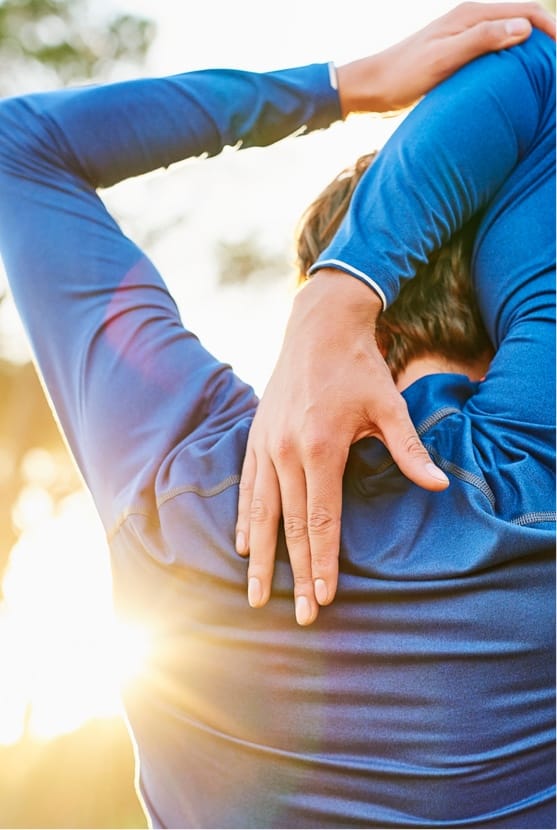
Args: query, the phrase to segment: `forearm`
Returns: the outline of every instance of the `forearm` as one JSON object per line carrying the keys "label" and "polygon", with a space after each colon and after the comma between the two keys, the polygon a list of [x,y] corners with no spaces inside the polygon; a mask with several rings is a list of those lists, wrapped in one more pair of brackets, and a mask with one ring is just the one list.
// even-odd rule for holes
{"label": "forearm", "polygon": [[[435,129],[444,116],[444,104],[451,111],[453,93],[462,105],[459,81],[442,103],[436,98],[431,124],[423,122],[424,107],[418,107],[416,134],[399,133],[378,169],[382,169],[378,185],[363,183],[343,226],[317,267],[322,271],[298,297],[279,358],[250,431],[240,490],[237,551],[249,555],[249,600],[254,606],[264,605],[270,594],[275,546],[281,513],[295,583],[296,617],[304,625],[315,619],[318,606],[332,601],[337,585],[343,472],[351,443],[369,435],[383,440],[398,467],[412,482],[429,490],[443,490],[450,482],[435,465],[424,448],[371,333],[380,303],[368,286],[376,287],[378,296],[395,297],[401,278],[412,276],[415,266],[490,196],[482,190],[482,163],[477,154],[470,195],[478,197],[444,209],[444,188],[466,198],[459,167],[445,164],[454,157],[458,166],[458,144],[464,137],[452,135],[450,116],[443,135],[450,152],[446,156],[442,139],[439,157],[432,157],[431,193],[407,192],[409,185],[418,188],[430,172],[420,153],[437,147]],[[388,111],[410,105],[470,60],[491,50],[505,49],[529,36],[533,24],[554,37],[554,20],[534,4],[464,3],[410,38],[378,56],[342,66],[338,74],[342,115],[355,111]],[[512,153],[496,164],[496,176],[486,182],[495,189],[512,163]],[[364,281],[365,286],[338,272],[338,265]],[[498,136],[487,135],[487,143],[499,154]],[[474,107],[467,108],[470,125],[479,116]],[[476,154],[484,138],[476,136]],[[407,152],[413,145],[419,149],[417,155]]]}
{"label": "forearm", "polygon": [[94,187],[107,186],[128,177],[138,175],[192,156],[217,154],[227,145],[264,146],[302,129],[311,130],[327,126],[340,116],[337,92],[331,86],[328,66],[324,64],[266,73],[255,73],[230,70],[206,70],[165,78],[149,78],[114,84],[33,95],[3,103],[3,122],[10,130],[22,132],[18,140],[29,146],[31,154],[35,148],[51,160],[57,156],[62,166],[70,169]]}
{"label": "forearm", "polygon": [[535,26],[555,39],[555,19],[537,3],[483,3],[463,3],[404,40],[374,55],[351,62],[339,68],[339,88],[341,109],[344,116],[352,112],[390,112],[407,108],[466,63],[485,53],[509,48],[524,40]]}
{"label": "forearm", "polygon": [[466,68],[436,89],[407,117],[366,173],[356,191],[346,217],[334,239],[313,267],[312,272],[324,267],[338,267],[376,286],[388,305],[397,297],[402,281],[411,278],[422,263],[474,214],[485,207],[534,140],[547,93],[536,81],[529,68],[529,56],[540,62],[536,32],[527,43],[511,51],[485,57]]}
{"label": "forearm", "polygon": [[147,483],[165,454],[209,416],[214,394],[232,421],[244,407],[253,406],[253,394],[216,361],[183,326],[161,276],[134,243],[123,234],[94,189],[193,155],[217,153],[225,144],[267,144],[305,126],[313,130],[338,117],[338,96],[330,85],[327,65],[262,75],[222,71],[193,73],[168,79],[146,79],[127,83],[34,95],[0,102],[0,248],[16,302],[64,431],[108,525],[138,490],[147,495]]}

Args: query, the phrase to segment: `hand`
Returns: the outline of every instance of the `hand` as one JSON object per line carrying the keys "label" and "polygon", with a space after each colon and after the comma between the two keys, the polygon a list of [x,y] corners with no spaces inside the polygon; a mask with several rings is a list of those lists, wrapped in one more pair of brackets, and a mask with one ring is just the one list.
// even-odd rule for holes
{"label": "hand", "polygon": [[[248,596],[251,606],[260,607],[269,600],[279,522],[282,514],[295,583],[296,617],[301,625],[313,622],[320,606],[333,601],[337,581],[343,471],[351,444],[363,437],[376,436],[384,442],[402,472],[419,486],[438,491],[448,486],[448,479],[432,463],[409,418],[406,407],[379,352],[373,336],[373,326],[381,308],[379,300],[369,288],[340,272],[321,270],[297,296],[279,359],[257,412],[250,434],[241,478],[236,548],[241,555],[251,554],[248,575]],[[388,112],[408,106],[465,63],[490,50],[506,48],[528,38],[533,24],[555,37],[555,20],[536,3],[464,3],[416,34],[380,54],[338,68],[339,91],[343,116],[354,111]]]}
{"label": "hand", "polygon": [[382,304],[373,291],[352,277],[330,268],[319,271],[296,296],[281,353],[251,427],[241,481],[237,533],[237,553],[250,555],[248,574],[248,597],[252,607],[264,606],[270,595],[279,520],[282,514],[295,585],[296,620],[303,625],[314,622],[320,605],[330,604],[334,597],[337,584],[343,473],[351,444],[365,436],[376,436],[385,443],[399,467],[412,481],[429,490],[443,490],[449,483],[443,472],[433,465],[411,422],[405,404],[375,343],[374,326]]}
{"label": "hand", "polygon": [[534,26],[555,38],[555,19],[536,2],[486,3],[466,2],[459,5],[421,30],[381,53],[352,62],[337,68],[340,101],[343,117],[358,111],[384,113],[399,110],[410,106],[431,89],[462,66],[482,54],[510,47],[526,39]]}

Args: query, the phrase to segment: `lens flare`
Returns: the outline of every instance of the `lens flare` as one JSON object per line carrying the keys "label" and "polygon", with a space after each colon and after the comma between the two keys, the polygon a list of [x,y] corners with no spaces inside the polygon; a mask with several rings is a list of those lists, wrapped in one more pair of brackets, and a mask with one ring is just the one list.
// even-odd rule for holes
{"label": "lens flare", "polygon": [[25,734],[44,740],[76,729],[90,718],[122,715],[121,690],[141,672],[149,653],[150,639],[148,629],[116,617],[112,605],[111,583],[108,553],[103,531],[87,494],[78,493],[65,500],[60,507],[45,512],[44,502],[37,500],[35,519],[27,512],[24,532],[13,550],[4,583],[5,600],[0,608],[0,745],[16,744]]}

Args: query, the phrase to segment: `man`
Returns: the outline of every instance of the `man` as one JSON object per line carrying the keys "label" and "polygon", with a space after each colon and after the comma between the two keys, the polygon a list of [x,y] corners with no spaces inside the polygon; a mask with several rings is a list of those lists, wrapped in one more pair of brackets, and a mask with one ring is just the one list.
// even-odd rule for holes
{"label": "man", "polygon": [[[543,649],[521,655],[520,669],[537,683],[532,693],[534,733],[531,742],[521,736],[525,722],[505,724],[511,706],[497,694],[493,723],[481,734],[485,711],[458,692],[462,681],[475,683],[474,695],[483,701],[515,665],[503,649],[508,634],[493,639],[492,673],[476,658],[477,632],[468,631],[474,649],[461,649],[446,607],[435,611],[426,597],[445,589],[464,616],[476,599],[437,573],[406,585],[370,578],[365,561],[358,564],[359,540],[353,548],[356,558],[346,574],[345,596],[319,628],[299,629],[290,612],[291,576],[284,548],[277,565],[276,598],[266,611],[253,613],[244,597],[245,566],[233,548],[238,480],[249,427],[257,403],[251,389],[215,360],[181,324],[174,304],[150,261],[119,231],[94,189],[190,155],[218,152],[224,144],[267,144],[302,127],[322,127],[354,108],[409,102],[404,94],[379,96],[374,81],[389,65],[396,76],[406,54],[423,57],[444,42],[448,55],[471,26],[498,13],[523,14],[551,29],[553,25],[530,5],[465,7],[400,49],[401,61],[365,59],[338,69],[339,96],[331,85],[328,65],[261,74],[217,70],[15,99],[0,104],[0,244],[12,288],[65,434],[94,498],[110,539],[116,600],[121,607],[151,623],[158,643],[151,665],[125,704],[139,755],[141,793],[154,826],[429,826],[431,821],[496,827],[499,814],[507,821],[546,819],[549,801],[547,731],[547,669],[539,669]],[[437,635],[424,642],[414,624],[420,606]],[[428,83],[415,85],[418,72],[398,80],[419,97],[433,82],[427,69]],[[547,49],[536,39],[529,51],[537,78]],[[364,482],[352,505],[357,512],[368,497]],[[536,593],[544,593],[538,575],[526,571]],[[498,585],[494,584],[489,612],[498,611]],[[513,582],[517,605],[523,610],[524,592]],[[536,644],[543,633],[539,620],[531,635]],[[437,669],[441,652],[446,651],[450,664]],[[537,93],[532,107],[540,109],[546,98]],[[488,621],[479,614],[478,632],[484,632]],[[455,703],[455,716],[447,711],[447,697]]]}

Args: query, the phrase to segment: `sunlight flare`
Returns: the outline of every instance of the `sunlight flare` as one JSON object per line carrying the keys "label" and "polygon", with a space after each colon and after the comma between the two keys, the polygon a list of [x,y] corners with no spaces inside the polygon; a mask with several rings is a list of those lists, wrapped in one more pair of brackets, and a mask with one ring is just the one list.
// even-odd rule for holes
{"label": "sunlight flare", "polygon": [[0,664],[2,671],[0,690],[0,745],[16,744],[25,734],[44,740],[72,731],[93,717],[112,717],[122,714],[121,689],[132,682],[144,665],[150,650],[149,633],[146,628],[116,617],[112,604],[110,568],[106,541],[89,496],[83,492],[67,497],[57,509],[38,498],[28,502],[29,509],[24,512],[24,532],[13,550],[4,582],[5,599],[0,609]]}

